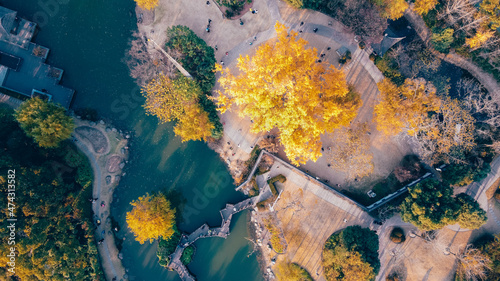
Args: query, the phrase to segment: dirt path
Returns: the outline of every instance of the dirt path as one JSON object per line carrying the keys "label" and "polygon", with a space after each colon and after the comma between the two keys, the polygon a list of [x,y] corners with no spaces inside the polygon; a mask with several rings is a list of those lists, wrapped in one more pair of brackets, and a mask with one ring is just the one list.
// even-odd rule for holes
{"label": "dirt path", "polygon": [[439,53],[429,44],[431,32],[421,17],[413,11],[413,4],[411,4],[409,9],[405,12],[405,16],[415,29],[417,33],[433,53],[445,61],[466,70],[478,80],[487,90],[491,95],[500,98],[500,85],[496,79],[490,74],[484,71],[471,61],[453,52],[446,54]]}
{"label": "dirt path", "polygon": [[[88,136],[102,135],[107,142],[109,149],[103,153],[99,153],[94,150],[95,144],[91,143],[96,138],[87,138],[87,135],[77,132],[73,133],[73,140],[75,144],[88,158],[91,164],[94,176],[93,185],[93,198],[97,199],[92,206],[96,225],[95,236],[97,241],[103,239],[103,243],[98,244],[98,249],[103,270],[108,281],[112,280],[121,281],[128,280],[128,276],[119,256],[119,252],[116,246],[110,216],[110,206],[112,202],[114,188],[118,185],[120,178],[123,174],[122,170],[124,163],[128,157],[128,153],[125,148],[128,141],[119,133],[114,129],[109,128],[103,123],[97,123],[75,119],[76,128],[86,128],[79,132],[88,132]],[[119,156],[123,165],[111,167],[108,161],[109,158],[117,159]],[[100,225],[96,224],[96,220],[100,220]]]}

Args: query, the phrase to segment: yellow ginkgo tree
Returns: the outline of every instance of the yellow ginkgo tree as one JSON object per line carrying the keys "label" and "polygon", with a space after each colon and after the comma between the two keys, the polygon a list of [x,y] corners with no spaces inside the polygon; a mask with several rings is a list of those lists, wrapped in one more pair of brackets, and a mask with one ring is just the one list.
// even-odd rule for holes
{"label": "yellow ginkgo tree", "polygon": [[144,9],[151,10],[158,6],[158,0],[135,0],[135,1],[139,7]]}
{"label": "yellow ginkgo tree", "polygon": [[438,1],[436,0],[416,0],[414,5],[414,9],[418,14],[422,15],[426,14],[435,7],[438,3]]}
{"label": "yellow ginkgo tree", "polygon": [[130,203],[133,207],[132,211],[126,213],[126,219],[128,226],[134,234],[136,240],[142,244],[148,241],[151,243],[154,240],[161,238],[167,240],[175,233],[175,209],[172,209],[170,203],[162,193],[154,195],[147,194]]}
{"label": "yellow ginkgo tree", "polygon": [[374,2],[378,7],[380,11],[381,16],[392,20],[396,20],[402,17],[409,6],[407,2],[404,0],[374,0]]}
{"label": "yellow ginkgo tree", "polygon": [[202,94],[201,90],[194,80],[181,76],[173,80],[161,73],[157,78],[150,81],[142,90],[143,95],[147,98],[144,107],[146,110],[147,114],[155,115],[161,123],[173,121],[176,122],[174,129],[175,134],[181,137],[182,141],[195,140],[206,140],[211,137],[214,124],[210,121],[208,113],[200,106],[199,100]]}
{"label": "yellow ginkgo tree", "polygon": [[440,100],[436,95],[436,88],[430,83],[421,78],[417,79],[407,79],[403,85],[398,87],[387,78],[378,83],[378,88],[380,92],[380,102],[374,107],[375,119],[377,123],[377,129],[383,132],[387,135],[396,135],[400,133],[405,129],[410,129],[419,127],[427,118],[428,112],[437,110],[440,105]]}
{"label": "yellow ginkgo tree", "polygon": [[288,32],[284,25],[277,23],[275,27],[277,34],[277,39],[275,43],[268,43],[259,47],[252,59],[248,56],[238,58],[239,76],[234,76],[228,69],[224,69],[218,64],[217,69],[221,74],[219,82],[223,90],[219,92],[216,100],[220,111],[224,112],[233,106],[238,106],[238,112],[241,117],[248,116],[253,120],[252,133],[265,132],[275,128],[279,129],[280,139],[291,162],[296,165],[302,164],[309,160],[316,161],[321,155],[321,134],[332,131],[342,126],[348,126],[350,122],[356,115],[362,101],[357,94],[349,91],[343,73],[332,66],[317,61],[318,54],[316,49],[306,48],[307,40],[297,38],[297,32]]}
{"label": "yellow ginkgo tree", "polygon": [[475,128],[474,124],[475,120],[459,101],[446,96],[442,97],[437,96],[435,86],[421,78],[416,79],[407,79],[403,85],[399,87],[386,78],[377,85],[380,91],[380,103],[375,106],[374,110],[377,129],[389,136],[404,132],[413,137],[417,142],[417,150],[421,157],[431,163],[442,160],[446,162],[452,161],[458,152],[470,151],[475,146],[473,136]]}

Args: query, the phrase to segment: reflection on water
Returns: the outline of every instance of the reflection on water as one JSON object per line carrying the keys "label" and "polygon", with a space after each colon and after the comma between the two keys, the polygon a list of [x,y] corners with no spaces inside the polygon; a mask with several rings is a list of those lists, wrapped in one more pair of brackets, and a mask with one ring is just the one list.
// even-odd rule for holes
{"label": "reflection on water", "polygon": [[200,239],[196,242],[197,253],[190,267],[195,275],[201,280],[213,281],[224,280],[253,281],[262,280],[259,273],[258,263],[254,262],[256,253],[247,258],[247,255],[252,252],[252,247],[245,238],[249,236],[247,232],[246,220],[249,211],[245,211],[233,216],[231,231],[231,235],[225,240],[220,238]]}
{"label": "reflection on water", "polygon": [[[174,188],[182,193],[186,199],[184,218],[181,230],[192,231],[205,222],[218,227],[221,223],[220,211],[227,202],[236,203],[244,197],[236,192],[226,168],[217,155],[201,142],[182,143],[174,136],[171,124],[158,125],[156,118],[145,115],[141,105],[143,101],[139,89],[128,75],[128,70],[122,61],[132,32],[136,27],[134,13],[134,2],[130,0],[5,0],[1,3],[8,8],[19,11],[19,16],[41,23],[36,42],[51,49],[48,59],[48,63],[64,70],[62,84],[76,90],[73,108],[90,107],[98,110],[99,114],[122,129],[132,131],[131,151],[130,160],[126,167],[127,174],[115,191],[115,200],[112,205],[112,213],[122,228],[118,234],[120,238],[124,237],[123,248],[124,264],[129,270],[129,275],[139,281],[178,280],[177,275],[159,266],[156,257],[156,244],[141,245],[133,240],[133,236],[125,230],[125,213],[131,209],[129,202],[146,193]],[[212,280],[261,280],[255,255],[247,258],[248,249],[245,215],[236,216],[233,225],[234,231],[227,240],[217,239],[205,239],[197,243],[198,249],[194,261],[189,267],[197,276],[199,281]]]}

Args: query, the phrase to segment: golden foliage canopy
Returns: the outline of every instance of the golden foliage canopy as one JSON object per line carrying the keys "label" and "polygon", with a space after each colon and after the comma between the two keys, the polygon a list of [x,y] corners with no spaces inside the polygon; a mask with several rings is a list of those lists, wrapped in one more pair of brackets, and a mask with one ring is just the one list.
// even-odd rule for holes
{"label": "golden foliage canopy", "polygon": [[148,115],[149,114],[157,116],[160,122],[165,122],[176,121],[174,129],[175,134],[181,137],[182,141],[195,140],[206,140],[210,135],[215,126],[209,119],[208,113],[204,109],[200,107],[199,100],[202,93],[196,82],[183,76],[181,76],[173,80],[165,75],[160,75],[148,83],[142,90],[143,95],[147,98],[144,107]]}
{"label": "golden foliage canopy", "polygon": [[446,97],[437,97],[435,86],[421,78],[419,79],[407,79],[404,85],[398,87],[387,79],[380,82],[378,86],[381,93],[381,102],[375,106],[374,111],[376,115],[377,128],[387,135],[395,135],[405,130],[410,135],[415,137],[418,143],[421,156],[427,160],[433,161],[441,157],[441,160],[448,161],[451,153],[457,149],[468,151],[474,147],[474,119],[467,110],[462,107],[459,101]]}
{"label": "golden foliage canopy", "polygon": [[298,265],[294,263],[292,263],[287,260],[279,262],[277,266],[276,277],[278,281],[313,281],[309,273]]}
{"label": "golden foliage canopy", "polygon": [[128,226],[134,234],[136,240],[142,244],[148,240],[151,244],[153,240],[161,238],[166,240],[174,234],[175,216],[175,209],[171,209],[170,203],[162,193],[154,195],[147,194],[130,203],[133,207],[132,211],[126,213],[126,219]]}
{"label": "golden foliage canopy", "polygon": [[138,6],[144,9],[151,10],[158,6],[158,0],[135,0]]}
{"label": "golden foliage canopy", "polygon": [[487,19],[484,23],[486,26],[493,30],[497,30],[500,26],[500,0],[482,0],[480,6],[480,10],[481,14],[487,17]]}
{"label": "golden foliage canopy", "polygon": [[404,15],[404,13],[409,6],[407,2],[404,0],[374,0],[375,4],[379,7],[380,10],[380,14],[384,17],[389,19],[396,20],[400,18]]}
{"label": "golden foliage canopy", "polygon": [[495,31],[490,29],[481,28],[476,31],[476,32],[474,36],[470,38],[467,38],[465,44],[469,46],[472,50],[476,50],[482,46],[495,35]]}
{"label": "golden foliage canopy", "polygon": [[234,105],[239,106],[239,116],[249,116],[253,121],[252,132],[265,132],[277,127],[280,132],[280,138],[286,153],[291,162],[296,165],[304,163],[308,160],[316,161],[321,155],[321,146],[320,135],[326,132],[330,132],[339,127],[348,125],[355,116],[361,104],[361,100],[358,95],[349,92],[343,73],[332,66],[317,62],[317,49],[306,48],[307,41],[297,38],[297,33],[293,31],[289,33],[284,25],[277,23],[275,27],[278,35],[278,41],[274,44],[268,43],[260,46],[252,58],[240,56],[238,60],[239,75],[235,76],[218,65],[217,70],[223,73],[219,81],[225,92],[220,92],[217,101],[219,109],[222,113]]}
{"label": "golden foliage canopy", "polygon": [[411,130],[417,127],[426,120],[428,112],[437,110],[440,105],[440,99],[435,95],[436,90],[434,86],[423,79],[406,79],[405,84],[399,87],[386,78],[378,84],[381,99],[380,103],[375,106],[374,111],[376,115],[377,129],[383,132],[387,135],[396,135],[403,131],[406,127]]}
{"label": "golden foliage canopy", "polygon": [[438,3],[438,1],[436,0],[416,0],[414,5],[414,9],[418,14],[422,15],[426,14],[435,7]]}
{"label": "golden foliage canopy", "polygon": [[328,281],[339,280],[348,281],[371,280],[376,277],[374,271],[370,264],[364,261],[359,253],[355,251],[348,251],[344,246],[339,246],[332,250],[323,250],[323,266],[325,269],[325,276]]}

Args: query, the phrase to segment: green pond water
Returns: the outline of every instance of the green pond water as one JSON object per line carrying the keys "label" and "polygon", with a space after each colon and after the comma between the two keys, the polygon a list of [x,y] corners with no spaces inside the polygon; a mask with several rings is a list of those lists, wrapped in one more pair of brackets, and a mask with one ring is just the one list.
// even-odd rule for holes
{"label": "green pond water", "polygon": [[[176,273],[170,272],[157,264],[156,245],[141,245],[133,240],[132,235],[126,231],[124,214],[131,209],[129,202],[146,193],[166,189],[177,189],[186,199],[181,227],[182,231],[192,231],[205,222],[212,226],[219,226],[221,222],[219,211],[228,202],[236,203],[244,197],[234,190],[231,178],[226,168],[217,155],[201,142],[182,143],[174,135],[170,124],[158,125],[156,118],[146,116],[141,106],[143,99],[138,88],[129,76],[127,67],[123,62],[131,34],[136,28],[133,0],[3,0],[0,4],[19,12],[20,16],[39,23],[39,31],[33,41],[51,49],[47,63],[65,70],[62,84],[76,90],[73,108],[91,107],[97,110],[102,117],[113,122],[119,128],[132,132],[130,163],[126,167],[126,175],[115,191],[115,200],[112,206],[112,214],[122,227],[118,235],[125,238],[123,245],[124,263],[132,280],[179,280]],[[247,240],[247,213],[241,213],[234,217],[232,224],[232,232],[228,239],[213,238],[200,240],[195,244],[197,248],[195,258],[189,268],[199,280],[236,280],[247,281],[262,280],[255,254],[247,258],[251,248]]]}

